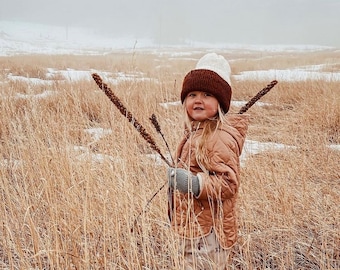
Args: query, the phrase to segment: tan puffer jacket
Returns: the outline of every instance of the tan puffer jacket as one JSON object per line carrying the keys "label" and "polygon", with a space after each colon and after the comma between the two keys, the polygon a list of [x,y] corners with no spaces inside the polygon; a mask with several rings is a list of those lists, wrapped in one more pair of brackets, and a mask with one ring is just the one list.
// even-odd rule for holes
{"label": "tan puffer jacket", "polygon": [[235,211],[235,203],[240,182],[240,165],[239,159],[244,143],[249,121],[248,115],[235,114],[226,116],[226,123],[222,126],[214,133],[213,137],[206,142],[207,151],[211,167],[209,174],[202,172],[195,158],[195,150],[196,142],[202,133],[203,126],[199,126],[198,129],[187,136],[181,141],[177,150],[177,166],[180,168],[190,169],[192,173],[198,175],[201,180],[200,194],[196,197],[191,194],[183,194],[178,191],[174,191],[172,198],[172,203],[169,207],[174,209],[174,211],[169,210],[172,228],[185,238],[196,238],[208,235],[213,228],[223,248],[229,248],[237,241],[237,219]]}

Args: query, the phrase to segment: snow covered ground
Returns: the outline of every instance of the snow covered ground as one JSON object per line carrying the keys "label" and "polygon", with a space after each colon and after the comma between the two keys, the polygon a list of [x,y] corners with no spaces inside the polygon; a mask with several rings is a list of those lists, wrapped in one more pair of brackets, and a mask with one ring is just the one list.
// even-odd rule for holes
{"label": "snow covered ground", "polygon": [[[94,30],[90,29],[71,27],[64,27],[21,22],[4,21],[0,21],[0,56],[7,56],[23,54],[105,54],[117,49],[126,50],[140,49],[157,51],[160,47],[150,38],[137,38],[132,36],[111,38],[100,35]],[[340,72],[322,72],[322,68],[332,67],[325,65],[319,65],[315,66],[305,66],[292,69],[278,70],[268,70],[246,71],[234,75],[234,79],[241,80],[257,79],[266,81],[275,79],[281,81],[295,81],[319,79],[330,81],[340,81]],[[242,49],[249,51],[291,52],[308,51],[320,51],[324,50],[335,49],[330,47],[309,45],[274,45],[263,46],[232,44],[206,44],[189,41],[181,47],[190,48],[216,48],[226,50]],[[70,79],[77,77],[86,77],[90,80],[90,71],[79,71],[65,70],[58,73],[63,72]],[[183,57],[179,51],[176,56],[172,50],[171,55],[174,57]],[[186,52],[186,57],[190,57],[190,52]]]}
{"label": "snow covered ground", "polygon": [[[136,47],[155,50],[159,49],[157,44],[154,44],[151,39],[136,39],[135,37],[115,38],[109,38],[103,37],[94,32],[89,29],[75,28],[66,28],[28,23],[23,23],[4,21],[0,21],[0,56],[6,56],[26,54],[104,54],[116,49],[130,50]],[[275,79],[281,81],[289,81],[312,80],[340,81],[340,72],[323,72],[324,65],[318,65],[316,66],[304,66],[293,69],[281,70],[268,70],[248,71],[233,75],[235,80],[242,80],[255,79],[268,81]],[[72,81],[83,80],[92,80],[91,73],[96,72],[102,76],[107,81],[112,84],[116,84],[120,81],[125,80],[142,80],[146,79],[151,80],[140,73],[136,74],[127,74],[121,73],[113,75],[93,70],[75,70],[71,69],[59,70],[49,68],[46,76],[47,80],[10,75],[4,80],[21,80],[33,84],[50,85],[55,75],[61,76],[66,80]],[[264,50],[271,51],[310,51],[327,50],[331,48],[327,47],[315,46],[265,46],[223,45],[219,44],[219,48],[230,49]],[[245,144],[244,151],[241,157],[241,163],[243,164],[247,157],[264,151],[281,150],[290,148],[290,146],[280,144],[259,142],[247,140]],[[91,153],[86,147],[74,146],[71,151],[79,152],[78,158],[90,158],[97,162],[101,162],[105,159],[104,155]],[[94,141],[99,140],[113,131],[110,130],[99,128],[85,131],[91,135]],[[46,89],[43,93],[35,95],[29,95],[17,94],[10,98],[25,98],[30,99],[39,98],[46,98],[57,93],[53,91]],[[180,105],[180,101],[159,104],[166,109]],[[243,106],[246,101],[233,101],[233,106]],[[0,166],[7,166],[11,163],[7,160],[1,160]],[[330,145],[329,147],[334,150],[340,150],[340,145]],[[160,158],[155,155],[150,155],[155,161],[160,162]],[[213,45],[203,44],[195,44],[199,47],[208,47]],[[106,156],[108,160],[115,161],[114,157]],[[266,104],[259,102],[255,105],[261,106]],[[192,41],[189,46],[195,46]],[[186,51],[186,57],[190,56]],[[109,79],[114,77],[117,79]]]}
{"label": "snow covered ground", "polygon": [[[123,49],[130,50],[135,48],[139,49],[143,48],[154,49],[159,49],[160,45],[151,38],[144,38],[132,36],[118,37],[109,37],[99,34],[97,30],[88,28],[72,27],[64,27],[23,22],[13,21],[0,21],[0,56],[6,56],[18,54],[32,54],[36,53],[43,54],[101,54],[109,52],[115,49]],[[288,52],[305,51],[318,51],[335,48],[325,46],[309,45],[255,45],[233,44],[209,44],[188,40],[179,46],[194,48],[208,48],[241,49],[261,51],[284,51]]]}

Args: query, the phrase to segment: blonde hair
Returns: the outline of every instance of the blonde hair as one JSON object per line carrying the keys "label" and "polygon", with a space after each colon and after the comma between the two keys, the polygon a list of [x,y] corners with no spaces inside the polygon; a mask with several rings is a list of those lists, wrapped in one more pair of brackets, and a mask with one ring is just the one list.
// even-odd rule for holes
{"label": "blonde hair", "polygon": [[[219,103],[218,106],[218,110],[217,115],[213,118],[202,121],[204,124],[202,134],[197,142],[196,146],[196,160],[199,166],[203,172],[207,173],[211,170],[210,166],[207,153],[206,142],[209,138],[213,136],[217,129],[224,123],[225,119],[224,117],[225,115]],[[184,122],[185,128],[189,133],[196,131],[199,127],[199,124],[196,129],[196,130],[192,130],[192,123],[193,121],[188,114],[185,104],[185,99],[183,103],[183,108],[185,117]]]}

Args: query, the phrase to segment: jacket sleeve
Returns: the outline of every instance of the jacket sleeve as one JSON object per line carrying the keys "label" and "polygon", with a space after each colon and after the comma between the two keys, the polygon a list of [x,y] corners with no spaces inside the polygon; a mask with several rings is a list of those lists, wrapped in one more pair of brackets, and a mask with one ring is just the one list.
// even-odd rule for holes
{"label": "jacket sleeve", "polygon": [[210,167],[209,169],[210,173],[197,173],[201,179],[200,193],[196,198],[216,201],[221,200],[223,201],[231,198],[235,196],[239,187],[239,159],[240,149],[236,139],[229,134],[224,134],[215,141],[213,145],[209,145],[209,150],[208,154]]}

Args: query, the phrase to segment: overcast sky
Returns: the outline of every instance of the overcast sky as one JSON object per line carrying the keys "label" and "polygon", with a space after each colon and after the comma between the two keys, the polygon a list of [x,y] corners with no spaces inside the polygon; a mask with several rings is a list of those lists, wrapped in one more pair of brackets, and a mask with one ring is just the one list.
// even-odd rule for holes
{"label": "overcast sky", "polygon": [[126,35],[138,37],[151,37],[161,44],[176,43],[186,40],[190,40],[213,43],[271,44],[304,44],[323,45],[340,47],[340,0],[184,0],[31,0],[0,0],[0,20],[16,20],[65,26],[80,26],[91,27],[111,37],[120,37]]}

